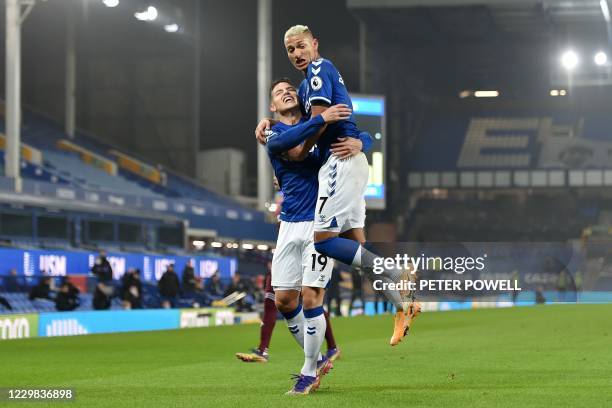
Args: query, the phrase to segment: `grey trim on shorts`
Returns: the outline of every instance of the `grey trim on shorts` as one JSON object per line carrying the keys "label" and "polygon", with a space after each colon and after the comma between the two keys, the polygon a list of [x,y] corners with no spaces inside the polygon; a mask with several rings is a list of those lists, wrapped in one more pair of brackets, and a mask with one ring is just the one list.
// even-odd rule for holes
{"label": "grey trim on shorts", "polygon": [[275,285],[272,286],[275,292],[280,291],[287,291],[292,290],[296,291],[301,292],[302,287],[301,285],[297,286],[274,286]]}

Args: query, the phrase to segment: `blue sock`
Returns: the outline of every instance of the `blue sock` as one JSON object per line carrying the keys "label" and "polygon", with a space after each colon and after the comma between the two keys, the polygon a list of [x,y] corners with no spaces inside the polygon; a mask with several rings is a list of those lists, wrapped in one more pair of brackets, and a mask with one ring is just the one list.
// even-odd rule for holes
{"label": "blue sock", "polygon": [[352,265],[360,246],[359,242],[339,237],[332,237],[314,244],[316,251],[324,255],[335,259],[348,265]]}
{"label": "blue sock", "polygon": [[[385,283],[397,283],[401,276],[402,272],[401,268],[384,269],[382,273],[378,274],[374,274],[372,268],[377,255],[364,248],[356,241],[338,237],[333,237],[328,239],[315,243],[315,248],[317,252],[340,261],[348,265],[362,268],[371,281],[380,280]],[[385,296],[398,310],[402,310],[402,294],[397,290],[386,289],[382,291]]]}

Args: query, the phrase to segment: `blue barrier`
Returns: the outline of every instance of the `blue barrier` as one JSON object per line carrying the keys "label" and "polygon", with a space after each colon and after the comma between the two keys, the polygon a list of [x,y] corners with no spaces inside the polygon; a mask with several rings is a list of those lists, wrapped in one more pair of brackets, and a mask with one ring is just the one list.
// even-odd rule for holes
{"label": "blue barrier", "polygon": [[[166,269],[169,264],[174,264],[176,272],[181,276],[183,268],[190,259],[192,261],[196,275],[205,278],[210,277],[215,271],[219,271],[221,279],[228,279],[233,276],[237,268],[237,260],[233,258],[209,256],[182,256],[141,254],[114,252],[108,252],[107,257],[112,267],[115,279],[119,279],[128,268],[136,268],[141,270],[143,280],[158,280]],[[88,273],[93,265],[98,254],[94,252],[78,251],[48,250],[0,249],[0,262],[6,270],[1,272],[5,273],[13,267],[19,275],[30,276],[41,276],[41,271],[51,276],[63,276],[73,274],[83,274]]]}
{"label": "blue barrier", "polygon": [[147,310],[105,311],[50,313],[40,313],[39,319],[38,336],[45,337],[64,336],[103,333],[176,329],[180,327],[180,309],[153,309]]}

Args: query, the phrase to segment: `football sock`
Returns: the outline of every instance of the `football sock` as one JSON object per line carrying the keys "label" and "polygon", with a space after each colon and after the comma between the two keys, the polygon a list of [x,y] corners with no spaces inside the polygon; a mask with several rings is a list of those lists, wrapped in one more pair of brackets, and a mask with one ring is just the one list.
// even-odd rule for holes
{"label": "football sock", "polygon": [[323,306],[320,306],[315,308],[304,310],[305,322],[304,348],[305,360],[303,368],[302,366],[301,374],[308,376],[316,376],[317,363],[320,353],[321,346],[325,337],[326,323]]}
{"label": "football sock", "polygon": [[296,309],[288,313],[282,313],[287,323],[288,328],[291,334],[302,349],[304,348],[304,331],[305,319],[303,309],[300,303]]}
{"label": "football sock", "polygon": [[260,329],[260,343],[258,349],[263,352],[264,352],[268,349],[276,322],[277,318],[277,309],[274,300],[265,297],[264,302],[264,308],[261,328]]}
{"label": "football sock", "polygon": [[332,328],[330,321],[329,313],[326,311],[324,314],[326,323],[325,338],[327,345],[327,350],[337,348]]}

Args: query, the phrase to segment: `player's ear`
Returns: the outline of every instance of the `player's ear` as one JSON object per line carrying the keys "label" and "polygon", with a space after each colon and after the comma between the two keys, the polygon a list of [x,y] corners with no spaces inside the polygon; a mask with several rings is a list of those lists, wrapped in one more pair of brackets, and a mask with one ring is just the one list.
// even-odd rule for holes
{"label": "player's ear", "polygon": [[273,102],[271,102],[269,108],[270,111],[275,113],[277,111],[276,107]]}
{"label": "player's ear", "polygon": [[318,40],[317,38],[313,38],[313,42],[312,40],[314,50],[317,51],[318,51]]}

